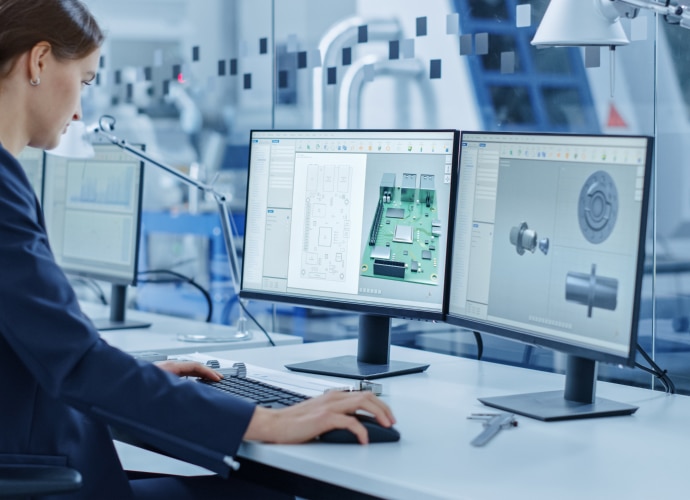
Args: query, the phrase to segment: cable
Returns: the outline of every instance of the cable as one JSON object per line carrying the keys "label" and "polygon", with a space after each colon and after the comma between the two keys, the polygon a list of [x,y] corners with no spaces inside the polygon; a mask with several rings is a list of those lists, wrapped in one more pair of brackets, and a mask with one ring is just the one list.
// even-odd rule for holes
{"label": "cable", "polygon": [[277,346],[273,340],[268,332],[264,328],[247,309],[245,305],[241,299],[238,301],[245,314],[255,323],[264,334],[268,340],[271,346]]}
{"label": "cable", "polygon": [[481,334],[477,331],[473,331],[474,336],[477,344],[477,360],[481,360],[483,353],[483,340]]}
{"label": "cable", "polygon": [[108,301],[106,297],[104,292],[100,286],[95,280],[78,277],[73,277],[69,280],[76,282],[81,283],[91,290],[98,298],[103,305],[108,305]]}
{"label": "cable", "polygon": [[651,368],[646,367],[636,362],[635,366],[640,369],[655,376],[662,383],[665,388],[666,393],[675,395],[676,391],[675,385],[669,376],[667,370],[662,370],[644,350],[639,343],[637,345],[637,349],[651,367]]}
{"label": "cable", "polygon": [[154,274],[165,274],[173,276],[178,279],[146,280],[138,280],[142,283],[160,284],[171,283],[177,283],[184,282],[189,284],[199,290],[203,295],[206,300],[208,307],[208,313],[205,321],[210,322],[213,315],[213,305],[211,297],[208,291],[207,291],[200,285],[194,281],[194,279],[170,270],[151,270],[147,271],[141,271],[137,274],[143,275]]}
{"label": "cable", "polygon": [[[244,303],[238,296],[234,296],[233,298],[226,303],[223,310],[221,314],[221,322],[225,324],[230,324],[230,318],[231,310],[235,302],[238,302],[242,310],[263,333],[266,337],[271,345],[272,346],[276,345],[270,335],[265,329],[247,309]],[[240,315],[241,318],[241,312]]]}

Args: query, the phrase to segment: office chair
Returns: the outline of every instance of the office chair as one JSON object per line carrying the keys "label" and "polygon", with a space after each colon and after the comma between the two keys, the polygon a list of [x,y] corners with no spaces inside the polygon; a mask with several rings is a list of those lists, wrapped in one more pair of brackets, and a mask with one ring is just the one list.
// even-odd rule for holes
{"label": "office chair", "polygon": [[66,493],[78,490],[82,484],[82,478],[80,473],[74,469],[66,467],[57,466],[16,464],[0,464],[0,498],[15,498],[29,496]]}

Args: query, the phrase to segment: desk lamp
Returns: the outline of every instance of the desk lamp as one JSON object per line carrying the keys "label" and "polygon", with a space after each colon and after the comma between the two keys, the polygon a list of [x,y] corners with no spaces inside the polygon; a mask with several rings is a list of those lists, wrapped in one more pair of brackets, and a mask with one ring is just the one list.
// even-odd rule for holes
{"label": "desk lamp", "polygon": [[627,45],[629,41],[620,23],[620,17],[635,18],[641,9],[647,9],[663,16],[666,21],[690,29],[690,7],[668,0],[551,0],[531,43],[538,47],[559,46],[612,46]]}
{"label": "desk lamp", "polygon": [[[122,149],[148,163],[162,169],[187,184],[211,195],[216,203],[220,218],[223,237],[229,261],[231,281],[233,289],[239,300],[239,288],[240,270],[234,238],[233,226],[225,195],[215,190],[213,186],[199,181],[187,175],[172,167],[155,160],[125,141],[111,134],[115,127],[115,118],[109,115],[103,115],[96,125],[87,126],[82,122],[73,122],[63,136],[59,146],[47,152],[54,155],[75,158],[86,158],[93,157],[95,153],[91,141],[92,136],[101,136],[108,142]],[[178,339],[183,341],[208,343],[215,342],[224,342],[248,340],[252,338],[252,334],[247,328],[247,322],[241,302],[239,316],[236,327],[236,332],[232,335],[214,334],[210,335],[188,334],[179,334]]]}
{"label": "desk lamp", "polygon": [[667,22],[690,29],[690,7],[683,5],[671,0],[551,0],[533,39],[530,44],[539,47],[572,46],[609,46],[611,56],[611,92],[613,96],[615,72],[614,50],[618,46],[626,45],[630,42],[620,22],[620,16],[630,19],[635,18],[641,9],[648,9],[664,17]]}

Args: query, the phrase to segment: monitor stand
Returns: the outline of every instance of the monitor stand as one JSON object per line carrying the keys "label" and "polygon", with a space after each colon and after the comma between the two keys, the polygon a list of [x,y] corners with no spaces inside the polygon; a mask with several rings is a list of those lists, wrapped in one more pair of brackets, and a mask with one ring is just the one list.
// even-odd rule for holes
{"label": "monitor stand", "polygon": [[99,331],[104,331],[126,329],[149,328],[151,323],[128,320],[125,318],[126,310],[126,301],[127,285],[111,284],[111,297],[110,318],[98,318],[92,319],[92,322]]}
{"label": "monitor stand", "polygon": [[361,315],[359,322],[358,356],[343,356],[287,365],[285,366],[293,371],[356,379],[375,379],[411,373],[422,372],[428,368],[429,364],[422,364],[390,360],[390,330],[391,318],[386,316],[366,315]]}
{"label": "monitor stand", "polygon": [[629,415],[635,412],[639,407],[595,397],[596,373],[596,361],[574,356],[568,356],[567,362],[565,391],[555,391],[483,398],[478,398],[481,402],[488,406],[544,421],[551,421],[612,416]]}

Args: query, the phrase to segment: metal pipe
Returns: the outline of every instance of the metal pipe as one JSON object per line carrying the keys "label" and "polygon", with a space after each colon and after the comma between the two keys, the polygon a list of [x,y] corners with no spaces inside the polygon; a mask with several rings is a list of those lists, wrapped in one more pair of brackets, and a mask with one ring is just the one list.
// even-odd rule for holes
{"label": "metal pipe", "polygon": [[397,20],[385,19],[372,19],[368,20],[358,17],[351,17],[336,24],[327,31],[321,39],[318,46],[319,52],[322,56],[322,66],[313,69],[313,129],[331,128],[337,122],[337,118],[327,122],[324,117],[326,109],[336,110],[333,102],[328,104],[327,99],[335,100],[337,96],[335,88],[326,90],[327,87],[337,87],[335,86],[327,86],[324,76],[324,67],[336,66],[338,57],[342,48],[349,44],[357,44],[359,27],[366,25],[368,33],[368,41],[393,40],[400,38],[402,30]]}
{"label": "metal pipe", "polygon": [[[338,115],[338,128],[361,128],[361,101],[364,87],[367,82],[364,74],[366,66],[373,66],[375,77],[390,76],[398,80],[402,86],[414,82],[418,84],[425,102],[424,106],[426,113],[427,128],[433,128],[436,123],[436,109],[433,90],[425,79],[426,69],[423,62],[417,59],[391,61],[371,55],[360,59],[352,65],[342,80],[339,96]],[[410,124],[404,123],[403,129]]]}

